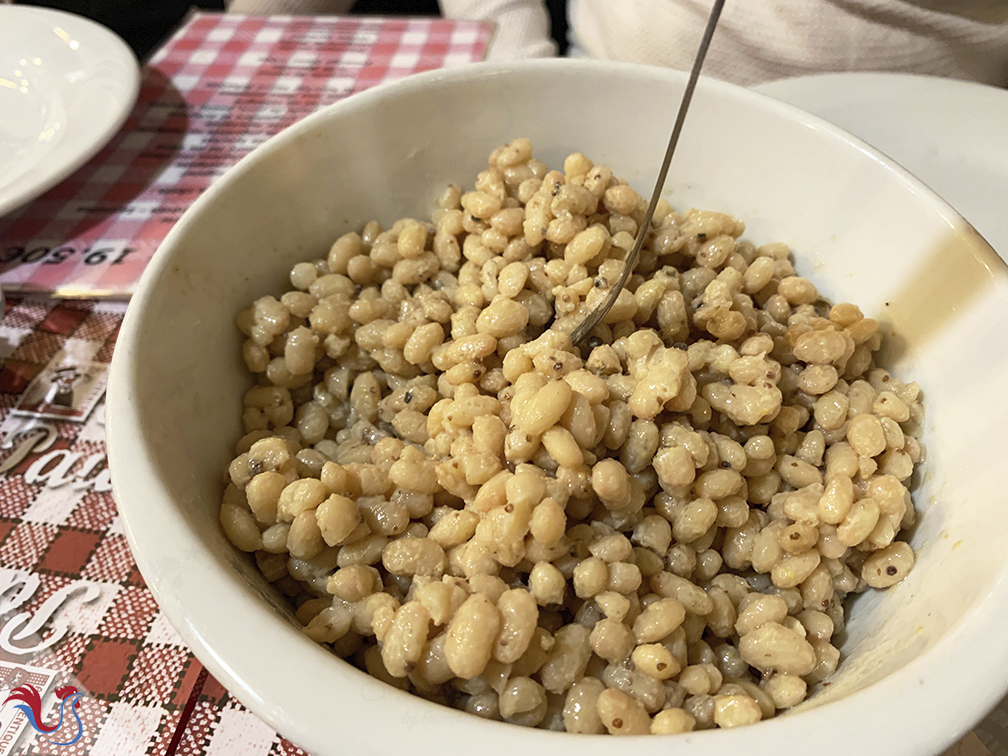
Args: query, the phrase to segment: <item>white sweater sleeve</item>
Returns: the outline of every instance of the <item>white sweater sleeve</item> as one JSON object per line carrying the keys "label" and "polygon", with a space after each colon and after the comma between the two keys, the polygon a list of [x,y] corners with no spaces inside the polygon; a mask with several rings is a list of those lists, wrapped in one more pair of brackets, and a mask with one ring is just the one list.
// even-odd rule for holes
{"label": "white sweater sleeve", "polygon": [[538,57],[550,57],[556,55],[556,46],[550,35],[550,22],[544,3],[540,0],[439,0],[444,17],[452,19],[481,20],[492,21],[496,26],[487,55],[487,60],[511,60]]}

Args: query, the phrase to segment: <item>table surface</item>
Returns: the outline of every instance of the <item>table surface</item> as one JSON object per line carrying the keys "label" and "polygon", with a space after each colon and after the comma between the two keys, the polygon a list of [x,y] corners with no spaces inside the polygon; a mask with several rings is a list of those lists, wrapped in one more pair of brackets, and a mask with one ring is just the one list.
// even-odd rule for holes
{"label": "table surface", "polygon": [[[0,325],[0,592],[0,675],[0,695],[27,681],[40,689],[42,722],[59,717],[57,687],[70,684],[80,691],[80,738],[71,745],[54,745],[9,707],[0,710],[0,754],[199,756],[294,756],[304,753],[239,704],[200,664],[165,619],[134,564],[111,493],[104,440],[104,384],[125,304],[152,253],[187,205],[240,157],[305,114],[375,84],[423,70],[468,63],[483,58],[492,30],[487,24],[436,20],[293,17],[262,18],[196,13],[147,64],[139,101],[121,133],[81,170],[23,210],[0,220],[0,285],[10,293]],[[1000,747],[986,734],[1004,725],[1000,720],[957,744],[945,756],[987,756]],[[52,739],[68,740],[78,733],[70,718]],[[27,617],[49,622],[22,627]]]}

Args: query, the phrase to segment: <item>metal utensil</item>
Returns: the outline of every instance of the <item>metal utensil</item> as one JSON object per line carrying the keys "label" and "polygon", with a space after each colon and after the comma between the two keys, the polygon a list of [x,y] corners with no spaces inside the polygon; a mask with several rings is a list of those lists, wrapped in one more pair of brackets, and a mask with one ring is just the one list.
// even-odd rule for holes
{"label": "metal utensil", "polygon": [[585,340],[611,309],[634,269],[664,185],[674,151],[678,141],[699,75],[704,60],[724,4],[725,0],[715,0],[685,89],[676,120],[650,202],[639,227],[634,244],[625,262],[621,275],[603,300],[571,334],[572,342],[576,346]]}

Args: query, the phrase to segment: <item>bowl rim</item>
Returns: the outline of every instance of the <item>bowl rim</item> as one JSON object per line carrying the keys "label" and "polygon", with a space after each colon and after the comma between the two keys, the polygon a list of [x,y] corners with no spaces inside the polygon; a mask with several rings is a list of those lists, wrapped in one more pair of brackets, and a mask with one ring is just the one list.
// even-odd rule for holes
{"label": "bowl rim", "polygon": [[[188,564],[201,575],[181,591],[157,571],[153,556],[161,544],[194,540],[190,524],[169,498],[148,449],[136,441],[146,436],[133,391],[134,355],[142,337],[143,307],[193,221],[238,179],[268,155],[336,115],[369,109],[388,97],[480,78],[582,70],[591,74],[660,78],[678,85],[687,78],[683,72],[636,64],[586,60],[545,59],[512,63],[482,63],[418,74],[372,88],[319,110],[277,134],[239,161],[195,201],[165,238],[144,273],[124,319],[110,369],[107,398],[107,447],[113,489],[132,553],[161,610],[203,665],[246,707],[286,737],[312,752],[333,752],[332,726],[313,724],[307,712],[324,718],[318,721],[360,724],[363,716],[382,726],[386,737],[404,737],[422,754],[470,752],[475,741],[487,756],[510,755],[515,747],[578,749],[578,756],[612,753],[615,742],[605,735],[577,737],[483,720],[386,686],[346,663],[331,664],[333,654],[303,638],[245,586],[208,556],[206,564]],[[830,737],[849,721],[872,738],[872,750],[897,756],[919,756],[941,752],[968,731],[1008,691],[1008,644],[991,644],[1008,613],[1008,564],[1001,566],[991,588],[969,609],[970,621],[953,625],[934,645],[891,674],[840,699],[764,722],[756,729],[714,730],[686,734],[672,740],[634,736],[633,746],[645,754],[674,753],[697,747],[746,748],[752,756],[776,754],[814,748],[824,756],[850,753],[854,740]],[[951,228],[969,227],[958,213],[906,169],[855,137],[829,123],[785,103],[732,84],[702,77],[698,87],[721,91],[825,133],[881,164],[926,201]],[[220,616],[270,624],[256,629],[279,641],[299,636],[305,642],[288,644],[294,668],[268,666],[251,650],[234,643],[215,650],[208,621],[190,618],[187,597],[203,593],[210,584],[228,589],[216,598]],[[294,672],[316,668],[317,679],[361,686],[363,703],[343,700],[347,709],[336,717],[336,707],[323,708],[300,688],[310,688]],[[264,692],[278,683],[288,698],[281,702]],[[356,742],[362,752],[380,752],[375,747]],[[419,736],[436,732],[438,740]],[[385,711],[375,709],[379,698]]]}

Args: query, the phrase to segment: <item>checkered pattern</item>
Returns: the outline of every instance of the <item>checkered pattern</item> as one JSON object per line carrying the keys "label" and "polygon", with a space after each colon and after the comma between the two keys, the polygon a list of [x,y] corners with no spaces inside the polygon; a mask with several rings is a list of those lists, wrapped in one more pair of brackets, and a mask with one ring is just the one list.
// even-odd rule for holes
{"label": "checkered pattern", "polygon": [[[31,291],[63,296],[126,296],[131,293],[156,247],[185,210],[227,168],[278,131],[319,108],[374,85],[417,72],[482,60],[490,37],[490,24],[432,19],[388,19],[336,17],[259,17],[196,13],[145,67],[138,103],[118,136],[81,170],[20,211],[0,220],[0,282],[6,291]],[[13,359],[30,362],[51,347],[51,332],[29,343]],[[23,328],[19,320],[8,327]]]}
{"label": "checkered pattern", "polygon": [[[240,755],[256,752],[298,753],[292,746],[237,704],[205,671],[169,625],[139,575],[118,521],[111,495],[99,485],[76,486],[71,467],[69,482],[53,484],[42,461],[48,455],[79,454],[78,467],[92,455],[104,453],[103,407],[98,407],[83,424],[51,422],[58,435],[48,448],[30,453],[0,478],[0,581],[11,586],[0,625],[22,612],[37,617],[50,603],[66,597],[47,625],[28,638],[14,638],[23,650],[38,646],[52,633],[67,628],[57,644],[21,655],[0,651],[0,660],[31,665],[57,672],[56,685],[72,684],[85,693],[79,711],[84,725],[83,738],[72,747],[52,745],[27,728],[14,753],[107,756],[130,754],[166,755],[211,753]],[[18,439],[40,423],[9,414],[19,393],[67,343],[77,343],[86,354],[110,355],[124,309],[120,304],[9,299],[0,326],[0,340],[9,356],[0,371],[0,432],[15,448],[0,449],[0,461],[16,450]],[[101,480],[104,462],[91,471],[87,480]]]}
{"label": "checkered pattern", "polygon": [[[71,467],[68,481],[56,479],[42,460],[49,454],[54,461],[77,453],[77,469],[92,455],[104,453],[103,407],[97,407],[83,424],[48,421],[57,438],[43,451],[33,451],[0,478],[0,578],[6,584],[22,582],[26,587],[10,590],[0,624],[11,622],[16,613],[42,617],[55,601],[60,603],[45,626],[14,644],[28,653],[0,652],[2,661],[34,665],[57,672],[57,685],[72,684],[85,693],[79,711],[84,726],[82,739],[73,746],[55,746],[27,728],[15,752],[21,754],[165,754],[183,720],[182,715],[203,669],[173,631],[166,627],[150,592],[142,583],[119,526],[111,496],[101,484],[104,460],[88,475],[91,485],[78,485]],[[41,423],[9,414],[17,396],[59,351],[73,345],[83,354],[110,354],[123,312],[122,304],[10,300],[0,326],[0,340],[8,357],[0,372],[0,432],[15,448],[0,449],[0,460],[16,451],[19,437]],[[51,633],[63,633],[55,645],[44,644]]]}
{"label": "checkered pattern", "polygon": [[978,725],[975,731],[977,738],[989,752],[991,756],[1008,756],[1008,705],[1003,701],[1001,706],[997,707],[985,720]]}

